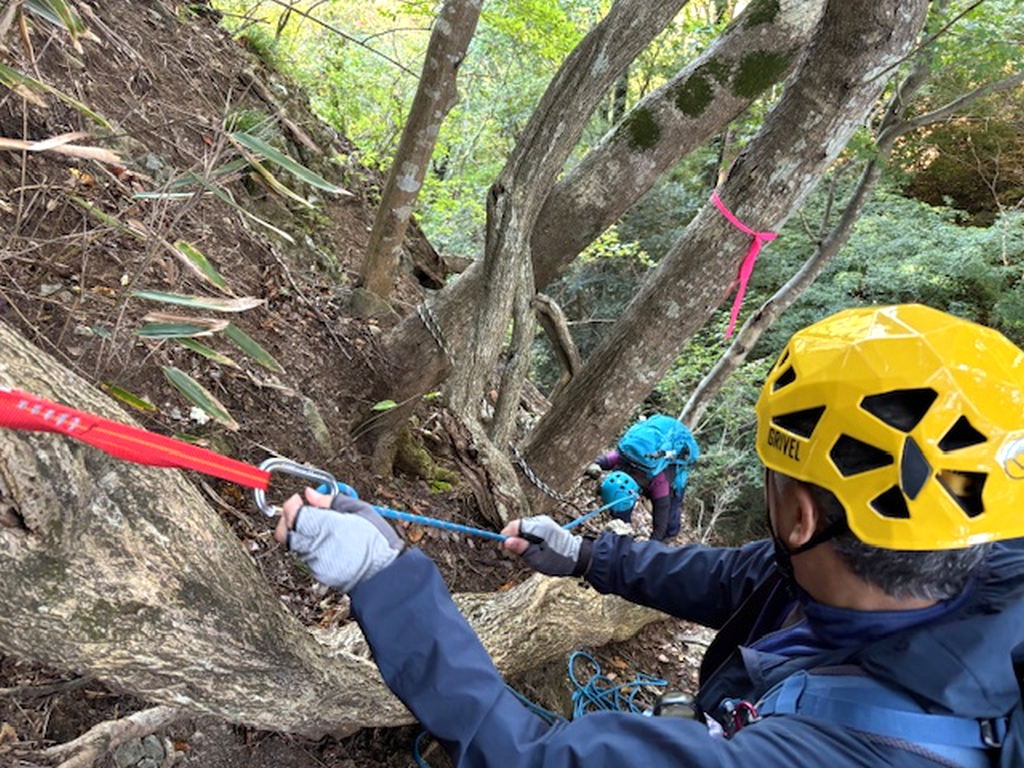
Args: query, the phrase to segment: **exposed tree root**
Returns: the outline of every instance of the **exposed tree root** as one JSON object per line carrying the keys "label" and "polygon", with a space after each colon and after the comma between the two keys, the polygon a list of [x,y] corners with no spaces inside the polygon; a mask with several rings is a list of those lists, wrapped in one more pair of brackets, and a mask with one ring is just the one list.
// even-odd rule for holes
{"label": "exposed tree root", "polygon": [[101,722],[74,740],[45,749],[36,756],[59,768],[92,768],[100,758],[119,745],[130,740],[147,736],[183,717],[187,711],[180,708],[167,706],[159,706],[141,711],[120,719]]}

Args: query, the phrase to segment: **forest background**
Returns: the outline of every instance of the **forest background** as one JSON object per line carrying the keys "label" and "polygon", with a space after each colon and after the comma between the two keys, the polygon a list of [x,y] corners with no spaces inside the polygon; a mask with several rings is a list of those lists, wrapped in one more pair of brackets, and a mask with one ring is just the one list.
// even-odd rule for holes
{"label": "forest background", "polygon": [[[709,536],[715,520],[717,541],[744,542],[757,530],[761,516],[751,416],[759,385],[785,340],[798,328],[848,306],[916,301],[998,328],[1018,344],[1024,341],[1024,92],[1016,79],[1008,89],[976,99],[899,138],[878,187],[853,222],[846,244],[784,314],[769,325],[697,419],[686,418],[707,450],[691,483],[689,508],[697,530]],[[481,255],[486,237],[486,194],[558,67],[608,8],[608,2],[503,1],[483,4],[478,27],[458,71],[460,97],[443,122],[416,207],[416,218],[432,244],[443,254],[472,259]],[[225,25],[275,67],[302,82],[318,115],[352,140],[363,164],[388,170],[415,93],[436,5],[422,2],[355,3],[219,1]],[[713,138],[688,155],[582,253],[547,291],[561,308],[580,354],[585,360],[667,250],[677,240],[760,125],[784,86],[779,82]],[[1024,56],[1021,12],[1012,2],[986,2],[937,4],[929,21],[929,74],[914,101],[903,106],[906,121],[956,102],[985,85],[1019,77]],[[793,215],[756,265],[744,302],[744,318],[768,300],[815,254],[853,196],[863,166],[880,152],[871,135],[882,121],[882,101],[810,197]],[[629,111],[713,41],[745,6],[721,1],[690,2],[621,77],[588,123],[574,156],[578,159]],[[730,295],[686,347],[634,415],[659,411],[686,416],[692,392],[731,346],[725,335],[731,302]],[[534,341],[530,377],[542,391],[551,392],[561,374],[547,336]]]}

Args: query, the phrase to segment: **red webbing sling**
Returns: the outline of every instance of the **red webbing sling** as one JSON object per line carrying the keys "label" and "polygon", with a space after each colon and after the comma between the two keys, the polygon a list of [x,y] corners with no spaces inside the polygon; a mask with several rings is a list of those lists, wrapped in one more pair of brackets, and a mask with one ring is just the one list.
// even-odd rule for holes
{"label": "red webbing sling", "polygon": [[252,465],[222,456],[212,451],[181,441],[70,408],[21,391],[0,388],[0,427],[60,433],[92,445],[115,457],[145,465],[193,470],[250,488],[267,491],[271,473]]}

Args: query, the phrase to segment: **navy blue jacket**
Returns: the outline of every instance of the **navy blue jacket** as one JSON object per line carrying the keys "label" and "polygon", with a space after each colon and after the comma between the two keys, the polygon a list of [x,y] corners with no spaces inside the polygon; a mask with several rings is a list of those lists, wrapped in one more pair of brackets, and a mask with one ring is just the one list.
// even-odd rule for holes
{"label": "navy blue jacket", "polygon": [[[431,734],[443,744],[459,768],[597,768],[622,765],[715,768],[830,766],[936,768],[935,761],[900,747],[868,739],[838,725],[800,716],[767,717],[748,726],[729,739],[713,738],[704,724],[689,719],[649,717],[617,712],[597,712],[570,722],[548,726],[510,693],[477,637],[459,612],[432,561],[414,549],[351,592],[352,606],[385,681]],[[907,689],[934,710],[981,718],[1004,716],[1018,699],[1009,652],[1024,636],[1024,540],[996,545],[960,610],[943,619],[824,660],[829,663],[855,662],[871,675]],[[606,533],[594,543],[592,566],[586,578],[597,588],[713,628],[721,627],[773,568],[770,543],[760,541],[741,548],[671,547]],[[716,670],[707,684],[738,687],[726,693],[753,701],[780,679],[822,660],[792,660],[742,649]]]}

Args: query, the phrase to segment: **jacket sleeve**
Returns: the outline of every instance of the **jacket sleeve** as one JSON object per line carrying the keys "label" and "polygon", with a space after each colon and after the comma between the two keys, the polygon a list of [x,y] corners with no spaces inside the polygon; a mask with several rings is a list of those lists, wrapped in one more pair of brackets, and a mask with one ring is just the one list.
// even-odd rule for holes
{"label": "jacket sleeve", "polygon": [[633,602],[655,608],[675,616],[713,628],[720,628],[774,566],[773,550],[770,542],[764,539],[738,548],[721,548],[698,545],[671,547],[656,541],[636,541],[631,537],[605,532],[593,543],[591,564],[586,579],[600,592],[619,595]]}
{"label": "jacket sleeve", "polygon": [[446,748],[456,768],[611,768],[626,765],[669,765],[684,768],[737,768],[741,766],[815,767],[825,764],[870,768],[880,765],[918,765],[895,762],[843,729],[812,727],[797,717],[777,718],[747,728],[730,741],[711,737],[703,724],[689,719],[645,716],[623,712],[599,712],[549,726],[529,710],[510,692],[473,630],[459,612],[431,560],[414,549],[351,591],[352,609],[368,641],[384,680],[426,729]]}

